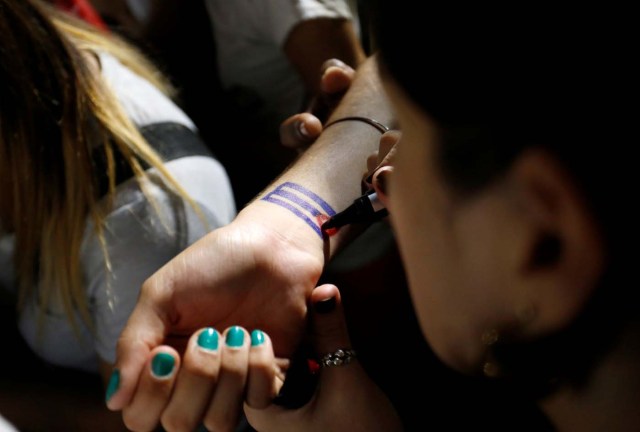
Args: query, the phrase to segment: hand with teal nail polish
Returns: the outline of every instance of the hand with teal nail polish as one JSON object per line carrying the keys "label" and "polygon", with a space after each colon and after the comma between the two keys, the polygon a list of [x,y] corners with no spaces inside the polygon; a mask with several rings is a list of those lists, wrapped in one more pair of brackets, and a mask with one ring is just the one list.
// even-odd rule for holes
{"label": "hand with teal nail polish", "polygon": [[169,347],[159,347],[152,352],[147,371],[140,379],[134,399],[123,411],[127,425],[135,430],[149,430],[161,424],[165,430],[195,430],[201,423],[209,430],[234,430],[242,412],[244,396],[251,388],[253,394],[259,394],[252,400],[260,406],[264,406],[279,392],[283,377],[282,362],[276,362],[270,337],[257,328],[250,333],[240,326],[231,326],[221,333],[210,327],[198,330],[190,338],[186,349],[181,358]]}
{"label": "hand with teal nail polish", "polygon": [[[189,343],[188,336],[208,325],[219,331],[219,347],[238,343],[234,337],[228,341],[222,331],[228,327],[239,324],[246,329],[260,328],[271,336],[278,357],[287,358],[292,354],[304,331],[307,293],[312,290],[321,273],[324,257],[321,249],[314,245],[314,251],[304,251],[280,235],[274,237],[271,227],[256,227],[255,222],[242,219],[209,234],[206,239],[193,245],[181,257],[188,265],[182,265],[179,260],[169,263],[143,285],[141,296],[119,340],[117,365],[122,374],[120,390],[111,400],[109,406],[113,409],[123,409],[136,393],[135,378],[144,373],[144,361],[155,347],[170,345],[181,353]],[[171,286],[171,301],[161,297],[161,287]],[[304,225],[299,228],[309,231],[317,239],[317,234]],[[202,335],[201,345],[210,336]],[[256,266],[256,260],[264,263]],[[247,332],[245,340],[251,339]],[[289,232],[292,224],[287,223]]]}

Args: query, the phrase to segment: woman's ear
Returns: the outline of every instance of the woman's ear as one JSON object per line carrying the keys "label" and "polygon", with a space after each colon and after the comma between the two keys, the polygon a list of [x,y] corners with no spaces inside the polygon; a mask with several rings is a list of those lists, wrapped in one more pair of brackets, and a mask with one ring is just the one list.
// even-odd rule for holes
{"label": "woman's ear", "polygon": [[566,168],[550,153],[542,149],[530,149],[519,156],[507,173],[507,179],[514,203],[523,217],[524,241],[521,245],[520,264],[516,278],[519,284],[518,291],[535,310],[535,320],[528,324],[526,331],[537,334],[556,330],[568,324],[578,313],[596,287],[604,267],[604,242],[597,222],[584,195]]}

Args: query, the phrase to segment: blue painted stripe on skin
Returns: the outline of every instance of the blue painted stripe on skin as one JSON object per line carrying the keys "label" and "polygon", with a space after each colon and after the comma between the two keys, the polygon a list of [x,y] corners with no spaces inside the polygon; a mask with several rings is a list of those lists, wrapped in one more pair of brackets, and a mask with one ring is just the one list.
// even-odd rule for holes
{"label": "blue painted stripe on skin", "polygon": [[293,193],[282,190],[278,190],[276,194],[275,192],[269,195],[276,195],[280,197],[285,198],[290,201],[298,205],[312,214],[312,216],[317,216],[321,214],[321,213],[318,209],[302,199],[297,195]]}
{"label": "blue painted stripe on skin", "polygon": [[293,213],[304,221],[323,239],[322,233],[319,226],[306,215],[296,208],[290,204],[277,198],[272,196],[272,193],[262,198],[262,200],[270,202],[283,207],[287,209]]}
{"label": "blue painted stripe on skin", "polygon": [[334,216],[336,213],[329,204],[317,195],[311,191],[297,184],[289,182],[285,182],[277,188],[274,192],[284,187],[288,187],[301,193],[309,197],[310,198],[323,208],[324,211],[330,216]]}

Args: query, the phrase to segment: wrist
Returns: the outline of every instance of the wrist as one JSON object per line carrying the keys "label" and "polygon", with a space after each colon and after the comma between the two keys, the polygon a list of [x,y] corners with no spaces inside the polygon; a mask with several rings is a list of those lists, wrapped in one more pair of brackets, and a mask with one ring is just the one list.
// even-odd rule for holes
{"label": "wrist", "polygon": [[233,222],[242,224],[248,235],[262,237],[269,249],[288,250],[301,253],[309,257],[315,264],[321,273],[327,257],[325,253],[325,242],[309,224],[286,208],[258,198],[242,210]]}

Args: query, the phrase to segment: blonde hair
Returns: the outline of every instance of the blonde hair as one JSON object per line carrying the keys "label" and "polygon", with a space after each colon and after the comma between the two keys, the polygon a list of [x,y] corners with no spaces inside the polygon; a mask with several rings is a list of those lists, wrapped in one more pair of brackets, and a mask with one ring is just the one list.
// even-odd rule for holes
{"label": "blonde hair", "polygon": [[[15,232],[14,264],[18,288],[18,310],[22,311],[28,299],[37,296],[42,324],[47,305],[56,298],[62,304],[66,315],[77,332],[76,311],[87,326],[93,328],[80,267],[80,253],[88,216],[90,217],[103,248],[107,270],[109,265],[104,233],[104,219],[115,195],[116,181],[115,156],[118,152],[131,168],[143,191],[148,179],[142,164],[146,163],[161,174],[166,185],[186,200],[203,217],[196,204],[166,169],[161,159],[145,140],[92,66],[87,56],[91,52],[107,52],[138,74],[169,94],[172,90],[163,77],[143,55],[119,38],[104,34],[35,0],[0,0],[0,36],[3,42],[0,51],[0,203],[2,222]],[[97,173],[93,161],[96,150],[104,152],[108,189],[105,207],[99,185],[101,173]]]}

